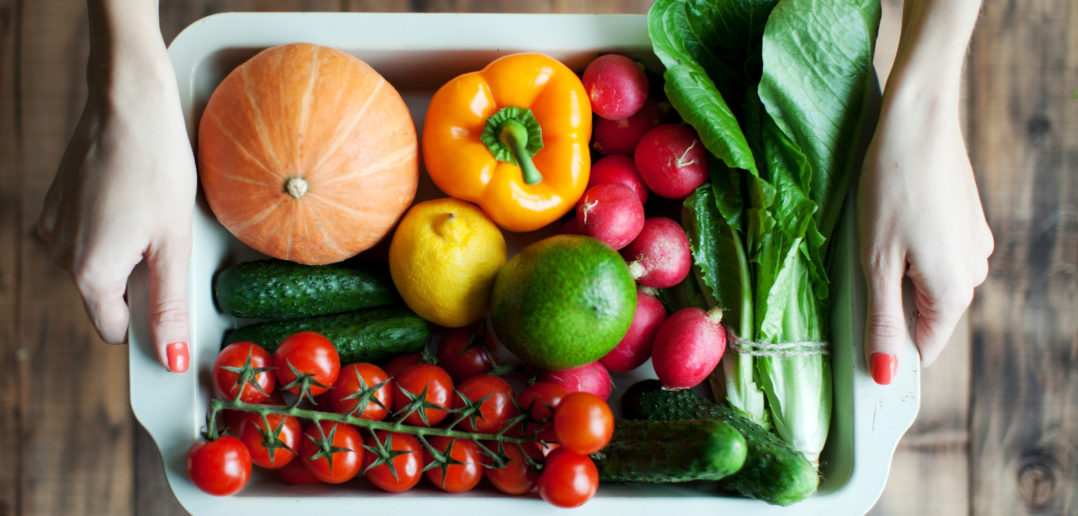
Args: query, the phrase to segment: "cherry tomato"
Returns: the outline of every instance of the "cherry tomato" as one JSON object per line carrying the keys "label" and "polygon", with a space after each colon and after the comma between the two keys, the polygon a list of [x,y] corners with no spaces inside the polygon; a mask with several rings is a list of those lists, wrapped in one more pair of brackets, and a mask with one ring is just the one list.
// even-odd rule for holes
{"label": "cherry tomato", "polygon": [[[251,413],[244,410],[239,410],[225,409],[218,412],[218,417],[223,421],[225,430],[230,434],[238,438],[241,434],[244,426],[248,420]],[[262,401],[261,404],[283,406],[285,402],[280,392],[275,390],[268,399]]]}
{"label": "cherry tomato", "polygon": [[394,383],[394,408],[399,413],[406,414],[404,422],[414,425],[431,426],[436,425],[446,418],[453,401],[454,385],[448,373],[437,365],[423,363],[414,365],[403,371]]}
{"label": "cherry tomato", "polygon": [[364,455],[363,442],[357,430],[350,425],[329,421],[322,421],[318,424],[312,424],[305,429],[303,441],[300,448],[300,456],[304,463],[317,479],[323,482],[337,484],[350,480],[359,472]]}
{"label": "cherry tomato", "polygon": [[611,409],[601,398],[587,392],[574,392],[565,396],[554,411],[554,431],[561,446],[579,454],[586,455],[599,451],[608,443],[613,433],[614,421]]}
{"label": "cherry tomato", "polygon": [[390,378],[397,378],[406,369],[423,361],[423,355],[420,353],[408,353],[394,357],[387,362],[383,368]]}
{"label": "cherry tomato", "polygon": [[580,506],[595,495],[598,487],[598,471],[592,460],[588,456],[575,453],[564,447],[560,447],[550,452],[546,457],[543,468],[537,480],[537,487],[541,498],[551,504],[560,507],[567,508]]}
{"label": "cherry tomato", "polygon": [[457,328],[448,328],[442,335],[437,348],[437,363],[447,371],[457,383],[469,377],[490,372],[496,363],[495,355],[497,347],[496,342],[488,332],[484,321],[480,321],[474,325]]}
{"label": "cherry tomato", "polygon": [[[528,442],[520,445],[510,444],[504,444],[504,453],[509,459],[508,463],[499,468],[491,467],[485,468],[484,475],[496,489],[506,494],[517,495],[527,493],[535,487],[539,474],[537,466],[529,463],[525,458],[525,453],[538,463],[542,463],[543,455],[536,443]],[[487,445],[493,450],[497,450],[496,444]]]}
{"label": "cherry tomato", "polygon": [[[436,449],[450,457],[451,463],[447,466],[443,464],[431,468],[426,471],[427,478],[438,487],[447,492],[462,492],[474,488],[479,482],[483,475],[482,454],[476,444],[470,440],[438,436],[429,439],[430,444]],[[425,462],[429,463],[434,460],[428,452]]]}
{"label": "cherry tomato", "polygon": [[305,485],[318,484],[322,482],[309,470],[302,460],[292,460],[283,466],[274,470],[281,481],[290,485]]}
{"label": "cherry tomato", "polygon": [[305,383],[309,391],[306,395],[315,396],[327,391],[335,382],[338,376],[340,367],[339,356],[333,344],[323,335],[313,332],[300,332],[283,339],[274,354],[274,361],[278,379],[284,390],[293,394],[302,395],[301,391]]}
{"label": "cherry tomato", "polygon": [[[374,485],[388,492],[401,492],[410,489],[416,485],[422,476],[424,452],[423,447],[416,438],[408,434],[382,431],[377,431],[376,436],[377,442],[371,442],[365,455],[363,468],[365,477]],[[379,453],[370,450],[383,448],[391,458],[381,458]]]}
{"label": "cherry tomato", "polygon": [[511,385],[504,379],[500,377],[486,374],[482,374],[465,379],[457,388],[457,393],[455,397],[454,408],[460,408],[466,406],[461,396],[473,403],[483,400],[480,406],[478,417],[469,417],[460,424],[468,431],[486,433],[495,433],[502,429],[509,419],[517,416],[519,412],[513,401],[514,394]]}
{"label": "cherry tomato", "polygon": [[[333,387],[323,395],[333,412],[356,415],[363,419],[378,421],[384,419],[392,408],[392,390],[388,374],[378,366],[368,363],[353,363],[342,368]],[[358,407],[361,399],[366,400],[363,407]]]}
{"label": "cherry tomato", "polygon": [[238,393],[240,401],[251,403],[260,403],[268,398],[276,385],[276,374],[272,367],[273,363],[272,356],[262,347],[252,342],[235,342],[222,349],[215,359],[212,371],[215,391],[219,397],[228,400],[235,400]]}
{"label": "cherry tomato", "polygon": [[300,440],[302,429],[299,421],[296,417],[278,414],[268,414],[264,421],[261,415],[254,413],[248,413],[239,436],[251,455],[251,460],[255,465],[269,469],[279,468],[289,463],[293,459]]}
{"label": "cherry tomato", "polygon": [[219,496],[230,495],[238,492],[244,488],[248,482],[252,471],[252,466],[250,454],[242,442],[231,436],[222,436],[212,441],[198,441],[190,447],[186,456],[186,468],[189,477],[194,484],[206,493]]}
{"label": "cherry tomato", "polygon": [[534,422],[525,426],[524,435],[529,436],[534,436],[546,441],[556,441],[556,436],[553,429],[552,420],[554,410],[560,402],[568,393],[567,389],[561,385],[549,382],[540,381],[530,385],[523,389],[517,399],[521,408],[528,412]]}

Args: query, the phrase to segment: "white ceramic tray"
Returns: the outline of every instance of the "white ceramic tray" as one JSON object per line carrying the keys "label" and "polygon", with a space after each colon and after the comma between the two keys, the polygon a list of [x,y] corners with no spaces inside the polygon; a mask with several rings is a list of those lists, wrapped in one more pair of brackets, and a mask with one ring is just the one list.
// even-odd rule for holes
{"label": "white ceramic tray", "polygon": [[[301,13],[237,14],[212,15],[191,25],[169,46],[191,138],[210,92],[228,71],[263,48],[300,40],[341,48],[367,61],[401,91],[420,127],[431,92],[458,73],[478,69],[497,56],[519,51],[541,51],[560,59],[579,72],[597,52],[618,51],[653,63],[643,15],[570,15]],[[269,476],[256,474],[241,494],[220,498],[202,494],[185,476],[184,455],[203,427],[211,388],[207,377],[224,332],[234,321],[215,310],[211,293],[211,276],[225,263],[254,255],[220,227],[201,201],[195,215],[188,292],[192,326],[189,373],[169,374],[157,362],[146,330],[146,284],[144,270],[134,276],[129,289],[132,320],[130,335],[130,389],[133,412],[159,446],[169,484],[181,504],[193,514],[318,514],[331,509],[370,514],[547,514],[555,509],[535,497],[510,497],[485,488],[451,496],[427,487],[396,495],[381,493],[359,481],[353,486],[285,486]],[[833,368],[835,385],[832,430],[823,458],[823,481],[817,494],[786,509],[757,501],[717,496],[682,486],[602,486],[596,497],[572,514],[654,515],[658,511],[667,514],[861,514],[871,508],[883,490],[896,444],[915,417],[919,403],[919,366],[916,360],[904,360],[893,384],[885,388],[875,385],[866,371],[860,347],[863,325],[864,287],[856,253],[852,219],[847,215],[837,233],[840,240],[834,275]],[[420,197],[433,194],[428,180],[421,188]],[[911,343],[905,357],[917,356]]]}

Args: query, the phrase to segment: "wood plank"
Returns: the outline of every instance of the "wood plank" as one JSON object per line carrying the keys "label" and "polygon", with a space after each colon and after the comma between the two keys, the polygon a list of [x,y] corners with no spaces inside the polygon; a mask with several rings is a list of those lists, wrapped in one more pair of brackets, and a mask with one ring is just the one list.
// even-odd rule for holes
{"label": "wood plank", "polygon": [[8,220],[19,234],[16,301],[19,305],[14,343],[19,346],[19,380],[22,393],[17,402],[20,413],[17,432],[21,458],[18,464],[18,514],[121,514],[131,512],[132,464],[130,412],[126,400],[126,349],[101,344],[88,322],[69,277],[54,266],[43,243],[36,238],[33,227],[45,193],[82,107],[87,33],[83,3],[67,0],[18,1],[12,22],[18,24],[14,84],[15,120],[4,140],[15,142],[11,169],[5,170],[5,178],[18,177],[15,220]]}
{"label": "wood plank", "polygon": [[973,369],[971,416],[971,512],[984,515],[1077,514],[1078,510],[1078,372],[1078,266],[1078,211],[1074,169],[1078,166],[1078,106],[1074,79],[1078,74],[1078,7],[1071,0],[1045,0],[1021,2],[986,2],[971,54],[972,89],[970,99],[972,161],[980,177],[982,197],[997,242],[990,275],[973,306]]}
{"label": "wood plank", "polygon": [[18,111],[17,65],[18,43],[22,30],[18,6],[13,0],[0,0],[0,88],[0,516],[14,515],[20,513],[20,472],[24,459],[19,440],[23,417],[23,357],[25,353],[17,340],[20,327],[18,293],[20,289],[18,270],[21,234],[19,220],[21,208],[19,201],[22,183],[18,175]]}

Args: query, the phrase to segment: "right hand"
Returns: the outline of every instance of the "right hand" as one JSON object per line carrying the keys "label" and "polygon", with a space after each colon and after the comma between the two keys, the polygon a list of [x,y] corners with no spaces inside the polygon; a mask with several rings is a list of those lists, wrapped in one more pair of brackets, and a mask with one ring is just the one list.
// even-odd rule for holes
{"label": "right hand", "polygon": [[956,101],[936,99],[932,94],[908,95],[896,94],[887,99],[878,126],[866,156],[859,186],[859,215],[862,243],[862,258],[868,289],[868,308],[865,338],[865,359],[877,383],[891,383],[906,339],[906,320],[902,296],[902,278],[910,278],[914,291],[914,337],[922,365],[927,367],[939,355],[971,301],[976,287],[986,279],[989,257],[993,249],[993,237],[987,224],[964,141]]}
{"label": "right hand", "polygon": [[45,200],[37,225],[38,232],[47,242],[56,264],[70,272],[93,326],[106,343],[125,343],[130,314],[125,299],[128,277],[139,262],[147,261],[150,281],[149,322],[151,337],[161,363],[174,372],[184,372],[188,364],[189,319],[186,295],[186,271],[190,253],[192,217],[196,187],[195,165],[180,105],[175,78],[162,42],[148,48],[122,47],[109,56],[91,55],[87,103]]}

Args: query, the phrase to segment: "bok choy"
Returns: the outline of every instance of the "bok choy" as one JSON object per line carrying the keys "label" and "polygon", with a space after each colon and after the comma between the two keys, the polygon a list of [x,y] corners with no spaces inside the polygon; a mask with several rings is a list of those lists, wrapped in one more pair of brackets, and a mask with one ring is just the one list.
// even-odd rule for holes
{"label": "bok choy", "polygon": [[685,200],[684,223],[690,235],[697,277],[710,306],[721,306],[739,345],[724,358],[718,384],[729,403],[755,421],[771,428],[816,463],[828,433],[832,400],[831,362],[824,347],[829,338],[829,282],[827,274],[831,236],[852,178],[859,166],[860,136],[872,121],[863,115],[868,97],[878,94],[872,59],[880,12],[879,0],[657,0],[649,12],[648,25],[654,51],[664,66],[665,91],[671,104],[697,131],[712,157],[711,180]]}

